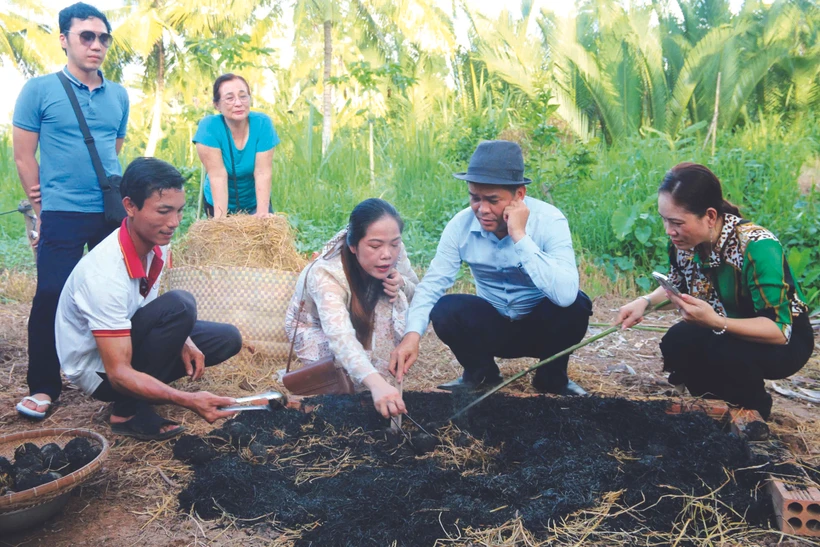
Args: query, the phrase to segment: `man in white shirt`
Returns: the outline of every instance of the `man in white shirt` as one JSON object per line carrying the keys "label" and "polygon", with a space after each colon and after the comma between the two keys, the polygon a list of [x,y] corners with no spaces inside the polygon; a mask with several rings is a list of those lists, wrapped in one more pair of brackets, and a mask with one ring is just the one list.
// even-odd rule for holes
{"label": "man in white shirt", "polygon": [[[463,376],[438,387],[446,390],[484,388],[503,381],[494,358],[534,357],[543,360],[580,341],[586,332],[592,305],[590,300],[579,288],[579,278],[567,220],[556,207],[526,195],[526,185],[532,181],[524,176],[523,153],[516,143],[505,141],[488,141],[479,144],[469,163],[468,172],[453,175],[468,182],[470,206],[457,214],[444,229],[433,262],[418,287],[408,314],[405,335],[391,357],[391,369],[400,380],[418,357],[419,341],[431,320],[439,338],[449,346],[464,369]],[[532,382],[538,391],[564,395],[582,395],[586,392],[567,377],[568,355],[538,369]],[[469,265],[476,284],[476,295],[444,294],[453,284],[463,261]]]}
{"label": "man in white shirt", "polygon": [[112,432],[145,440],[161,440],[180,434],[184,427],[158,416],[149,403],[170,403],[189,408],[210,422],[233,414],[218,409],[232,404],[235,400],[203,392],[185,392],[169,387],[169,383],[184,376],[196,381],[203,376],[205,367],[217,364],[238,353],[241,347],[241,336],[235,326],[197,320],[195,299],[185,291],[171,291],[158,297],[159,282],[171,239],[180,222],[185,201],[182,175],[168,163],[152,158],[138,158],[131,163],[123,176],[121,191],[127,216],[122,225],[84,257],[70,275],[60,297],[55,325],[56,347],[63,371],[72,383],[94,398],[113,403],[111,426]]}

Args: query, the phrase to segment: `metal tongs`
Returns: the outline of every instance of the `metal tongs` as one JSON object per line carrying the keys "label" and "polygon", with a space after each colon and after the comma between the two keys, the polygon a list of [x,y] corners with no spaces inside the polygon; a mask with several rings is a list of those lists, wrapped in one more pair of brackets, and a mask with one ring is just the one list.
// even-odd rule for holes
{"label": "metal tongs", "polygon": [[[276,391],[270,391],[262,394],[243,397],[236,399],[236,405],[225,407],[221,407],[220,410],[227,411],[235,411],[260,410],[273,411],[284,407],[287,403],[287,398],[283,393]],[[267,404],[247,405],[241,403],[246,403],[267,400]]]}

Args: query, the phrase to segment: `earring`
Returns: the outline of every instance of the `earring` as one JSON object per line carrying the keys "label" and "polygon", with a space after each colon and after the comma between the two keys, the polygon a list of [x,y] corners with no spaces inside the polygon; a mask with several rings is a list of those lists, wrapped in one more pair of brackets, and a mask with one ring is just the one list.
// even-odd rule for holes
{"label": "earring", "polygon": [[710,226],[709,232],[710,252],[710,257],[714,251],[714,247],[713,226]]}

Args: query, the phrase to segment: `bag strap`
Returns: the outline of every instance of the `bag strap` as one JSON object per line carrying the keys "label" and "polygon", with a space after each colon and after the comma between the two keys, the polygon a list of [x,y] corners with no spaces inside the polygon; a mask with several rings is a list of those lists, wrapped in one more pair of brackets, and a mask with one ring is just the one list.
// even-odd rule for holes
{"label": "bag strap", "polygon": [[108,177],[103,166],[92,135],[86,121],[71,83],[62,70],[56,74],[63,86],[71,104],[78,121],[84,140],[90,154],[92,162],[100,187],[103,191],[110,190],[110,185],[108,182]]}
{"label": "bag strap", "polygon": [[290,372],[290,368],[293,356],[294,348],[298,330],[299,323],[299,319],[305,306],[307,285],[309,273],[313,266],[318,262],[319,258],[317,258],[309,265],[305,273],[305,277],[303,285],[303,293],[299,308],[293,319],[293,337],[291,341],[287,363],[286,368],[286,373]]}
{"label": "bag strap", "polygon": [[228,138],[228,146],[231,159],[232,175],[232,179],[234,188],[234,192],[236,196],[237,211],[241,211],[237,177],[236,176],[235,163],[233,151],[234,141],[228,125],[223,114],[222,119]]}

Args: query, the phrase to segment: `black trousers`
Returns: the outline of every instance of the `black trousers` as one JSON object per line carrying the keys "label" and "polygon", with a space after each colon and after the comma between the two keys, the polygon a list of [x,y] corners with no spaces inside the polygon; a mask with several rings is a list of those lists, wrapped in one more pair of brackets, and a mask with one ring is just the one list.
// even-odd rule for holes
{"label": "black trousers", "polygon": [[[227,324],[196,320],[196,304],[192,295],[186,291],[175,290],[167,292],[136,312],[131,320],[132,366],[135,370],[145,373],[167,384],[186,375],[186,370],[181,358],[181,351],[184,343],[189,336],[204,355],[206,367],[214,366],[237,354],[241,350],[242,339],[237,327]],[[123,417],[133,416],[144,401],[116,391],[111,385],[104,373],[99,373],[104,382],[92,393],[95,399],[114,403],[113,415]]]}
{"label": "black trousers", "polygon": [[805,365],[812,353],[814,345],[813,332],[807,313],[794,319],[792,333],[789,343],[785,345],[764,344],[742,340],[729,334],[717,335],[710,329],[681,322],[673,326],[662,339],[660,346],[664,362],[664,370],[671,372],[669,381],[674,384],[685,384],[692,395],[720,399],[743,407],[759,410],[767,419],[771,406],[771,397],[765,389],[764,379],[778,379],[785,378],[797,372]]}
{"label": "black trousers", "polygon": [[[451,349],[464,370],[463,377],[465,381],[478,383],[499,376],[499,370],[494,357],[511,358],[532,357],[542,360],[555,354],[580,341],[586,332],[592,309],[591,300],[580,290],[575,302],[570,307],[562,308],[545,298],[525,317],[514,321],[501,314],[487,301],[477,296],[459,294],[443,296],[435,305],[430,316],[437,335]],[[568,384],[567,367],[569,359],[568,354],[536,370],[534,384],[541,390],[558,391]]]}
{"label": "black trousers", "polygon": [[57,401],[63,389],[55,342],[55,318],[60,294],[71,272],[82,257],[86,244],[90,251],[118,226],[105,221],[103,213],[92,213],[44,211],[41,214],[40,237],[37,249],[37,285],[28,324],[28,347],[29,363],[27,373],[27,383],[31,394],[44,393]]}

